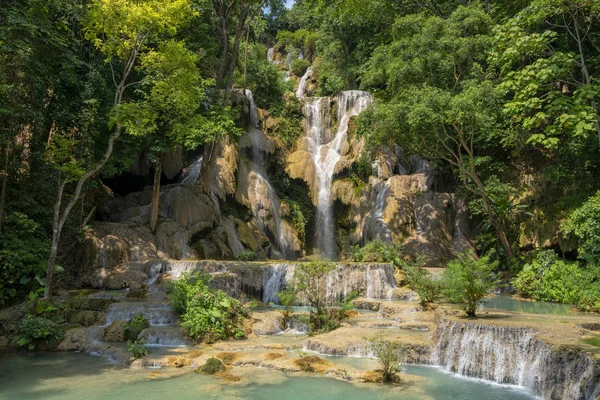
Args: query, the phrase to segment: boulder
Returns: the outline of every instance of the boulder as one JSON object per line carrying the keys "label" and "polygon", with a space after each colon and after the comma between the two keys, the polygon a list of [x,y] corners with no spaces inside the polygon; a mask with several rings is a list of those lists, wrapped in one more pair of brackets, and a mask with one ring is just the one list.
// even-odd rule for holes
{"label": "boulder", "polygon": [[125,331],[128,321],[121,320],[117,320],[110,325],[104,329],[103,337],[104,341],[109,342],[125,342]]}

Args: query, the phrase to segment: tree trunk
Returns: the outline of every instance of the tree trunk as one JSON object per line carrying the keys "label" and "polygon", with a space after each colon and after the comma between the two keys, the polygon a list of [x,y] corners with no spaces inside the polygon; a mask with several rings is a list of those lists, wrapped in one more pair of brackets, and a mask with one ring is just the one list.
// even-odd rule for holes
{"label": "tree trunk", "polygon": [[51,248],[50,254],[47,263],[47,270],[45,286],[44,298],[48,300],[51,296],[53,277],[55,268],[58,251],[58,245],[59,245],[62,228],[60,221],[61,206],[63,197],[64,189],[68,180],[66,178],[61,181],[61,177],[59,173],[58,191],[53,214],[53,226]]}
{"label": "tree trunk", "polygon": [[10,148],[10,144],[7,144],[5,155],[5,159],[3,177],[2,186],[0,192],[0,239],[2,236],[5,213],[6,196],[9,174],[8,167],[9,169]]}
{"label": "tree trunk", "polygon": [[227,32],[227,19],[228,7],[225,7],[224,0],[220,0],[217,5],[213,0],[213,7],[219,19],[221,27],[222,44],[223,46],[220,64],[216,79],[216,84],[217,88],[221,88],[223,84],[223,80],[225,73],[226,68],[229,49],[229,42]]}
{"label": "tree trunk", "polygon": [[216,171],[216,162],[221,151],[222,143],[219,141],[215,141],[206,145],[204,150],[203,161],[201,169],[201,172],[198,184],[202,189],[203,193],[210,196],[215,175]]}
{"label": "tree trunk", "polygon": [[[484,207],[496,232],[496,234],[503,248],[508,259],[513,259],[514,256],[511,245],[501,224],[497,217],[495,216],[489,197],[483,191],[481,196],[483,201]],[[480,188],[481,191],[485,188]]]}
{"label": "tree trunk", "polygon": [[246,35],[245,52],[244,67],[243,82],[243,86],[244,92],[246,92],[247,86],[247,69],[248,55],[249,37],[250,27],[250,23],[248,23]]}
{"label": "tree trunk", "polygon": [[153,182],[152,205],[150,219],[150,228],[153,234],[155,232],[158,219],[159,211],[159,203],[161,183],[162,167],[162,155],[160,155],[155,165],[154,178]]}
{"label": "tree trunk", "polygon": [[244,26],[247,18],[250,6],[245,4],[244,0],[242,0],[240,6],[240,14],[238,24],[235,35],[231,58],[229,66],[229,72],[225,84],[225,88],[228,90],[232,88],[233,82],[233,77],[236,67],[240,44]]}

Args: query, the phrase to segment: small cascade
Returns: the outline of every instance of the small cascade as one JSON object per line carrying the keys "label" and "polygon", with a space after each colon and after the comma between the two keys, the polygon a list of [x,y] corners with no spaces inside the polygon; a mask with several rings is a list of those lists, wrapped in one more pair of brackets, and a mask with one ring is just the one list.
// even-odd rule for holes
{"label": "small cascade", "polygon": [[147,283],[148,286],[154,285],[157,281],[161,273],[164,272],[164,264],[161,262],[154,262],[151,266],[148,274],[150,278],[148,282]]}
{"label": "small cascade", "polygon": [[269,47],[267,54],[267,58],[268,62],[273,63],[274,60],[275,50],[272,46],[270,49]]}
{"label": "small cascade", "polygon": [[201,169],[203,161],[203,155],[202,155],[194,161],[189,167],[184,170],[181,176],[180,181],[181,184],[195,185],[200,177]]}
{"label": "small cascade", "polygon": [[287,285],[292,283],[295,271],[295,264],[275,264],[271,266],[272,271],[265,271],[263,274],[263,303],[267,304],[272,303],[278,304],[279,300],[277,296],[277,293],[285,289]]}
{"label": "small cascade", "polygon": [[290,319],[287,323],[287,328],[281,333],[292,334],[308,334],[309,330],[308,326],[306,323],[299,321],[295,319]]}
{"label": "small cascade", "polygon": [[387,202],[387,197],[389,193],[391,186],[388,181],[384,182],[379,182],[373,185],[373,191],[377,195],[371,194],[376,198],[373,206],[369,212],[365,217],[361,232],[361,242],[364,243],[377,237],[381,238],[383,241],[391,243],[392,239],[390,231],[385,221],[385,210]]}
{"label": "small cascade", "polygon": [[[331,260],[335,260],[337,256],[335,241],[335,231],[331,190],[336,166],[342,155],[343,148],[347,141],[347,135],[350,119],[360,114],[373,101],[369,93],[360,91],[346,91],[338,94],[338,129],[335,136],[331,137],[331,122],[329,98],[306,99],[303,110],[306,117],[305,129],[308,140],[308,149],[312,156],[315,167],[318,194],[317,199],[317,229],[319,236],[320,251]],[[296,96],[303,94],[302,84]]]}
{"label": "small cascade", "polygon": [[186,338],[180,327],[151,327],[143,330],[140,334],[138,338],[143,340],[146,347],[185,347],[191,345],[190,340]]}
{"label": "small cascade", "polygon": [[499,383],[523,386],[544,398],[553,399],[593,399],[596,394],[600,392],[600,363],[586,353],[575,353],[563,348],[555,348],[535,338],[535,332],[528,328],[482,325],[471,323],[446,322],[438,327],[438,341],[431,355],[431,363],[442,366],[451,371],[466,376],[481,378]]}
{"label": "small cascade", "polygon": [[105,324],[109,325],[114,322],[120,320],[130,320],[138,314],[142,313],[147,320],[148,320],[151,326],[173,326],[176,322],[177,318],[174,310],[170,305],[162,303],[151,304],[145,303],[115,303],[110,306],[107,315]]}
{"label": "small cascade", "polygon": [[312,71],[311,67],[309,67],[306,71],[304,75],[301,77],[298,88],[296,92],[296,97],[299,98],[303,98],[305,93],[306,88],[306,84],[310,75]]}
{"label": "small cascade", "polygon": [[[268,180],[266,172],[264,169],[264,161],[261,152],[261,144],[265,139],[264,134],[260,128],[260,121],[257,109],[251,91],[246,90],[245,94],[250,103],[250,127],[248,132],[252,143],[252,154],[253,160],[251,167],[253,178],[253,186],[248,189],[253,191],[253,196],[255,200],[252,205],[253,216],[258,227],[264,234],[267,230],[269,217],[272,217],[274,225],[274,234],[277,247],[283,258],[288,259],[292,257],[291,251],[292,245],[288,242],[288,238],[284,231],[280,214],[280,203],[274,189]],[[265,210],[270,210],[270,215],[265,215]]]}
{"label": "small cascade", "polygon": [[422,236],[424,232],[418,216],[417,209],[417,207],[413,199],[413,213],[415,225],[416,233],[420,236]]}
{"label": "small cascade", "polygon": [[225,229],[227,236],[229,244],[233,252],[234,257],[236,258],[243,253],[245,249],[243,245],[239,239],[236,231],[234,223],[228,219],[224,219],[222,224]]}

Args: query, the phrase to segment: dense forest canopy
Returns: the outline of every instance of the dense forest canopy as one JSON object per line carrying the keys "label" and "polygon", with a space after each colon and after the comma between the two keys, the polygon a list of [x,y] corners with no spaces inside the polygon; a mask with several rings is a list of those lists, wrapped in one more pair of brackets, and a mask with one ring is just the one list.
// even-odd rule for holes
{"label": "dense forest canopy", "polygon": [[[174,148],[204,156],[199,184],[209,193],[222,140],[240,137],[239,110],[227,95],[233,89],[252,89],[258,106],[280,119],[278,137],[291,148],[302,131],[302,117],[290,96],[298,80],[310,67],[318,83],[313,95],[330,96],[344,90],[362,89],[373,94],[375,102],[355,120],[356,134],[365,138],[367,146],[358,167],[368,169],[380,151],[397,146],[407,155],[415,154],[433,162],[437,173],[468,203],[478,251],[500,261],[498,268],[508,274],[519,274],[523,288],[550,276],[577,283],[565,294],[548,284],[531,295],[554,301],[584,302],[592,308],[600,295],[600,83],[600,3],[595,0],[521,0],[499,1],[437,0],[297,0],[290,9],[279,0],[5,0],[0,10],[0,306],[15,302],[41,286],[49,294],[54,272],[62,271],[60,258],[80,242],[87,224],[94,219],[110,178],[129,175],[143,154],[150,164],[146,183],[154,187],[151,229],[156,228],[163,159]],[[278,65],[266,59],[269,47],[287,57]],[[291,72],[291,79],[283,80],[283,70]]]}

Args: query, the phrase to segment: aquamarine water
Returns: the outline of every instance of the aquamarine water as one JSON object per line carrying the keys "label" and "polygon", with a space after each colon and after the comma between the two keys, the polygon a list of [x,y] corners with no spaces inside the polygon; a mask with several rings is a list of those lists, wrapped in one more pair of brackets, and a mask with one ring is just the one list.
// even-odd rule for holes
{"label": "aquamarine water", "polygon": [[543,302],[537,301],[531,301],[514,299],[508,296],[500,295],[492,296],[484,299],[483,303],[480,307],[481,310],[502,310],[506,311],[527,313],[534,314],[563,315],[575,314],[577,312],[572,310],[572,306],[567,304]]}
{"label": "aquamarine water", "polygon": [[[142,399],[146,400],[187,399],[301,400],[316,399],[331,400],[336,399],[353,400],[388,399],[419,400],[428,399],[445,400],[524,400],[534,398],[523,390],[458,377],[430,367],[408,366],[404,373],[420,375],[419,383],[410,382],[401,387],[390,387],[379,385],[356,385],[326,377],[286,374],[271,370],[251,368],[239,368],[234,372],[242,377],[242,382],[229,384],[218,379],[184,370],[167,369],[163,370],[131,369],[108,364],[104,359],[76,353],[62,353],[30,354],[21,353],[17,354],[0,354],[0,399],[23,400],[41,399],[56,400]],[[359,362],[373,363],[373,361],[355,359]]]}

